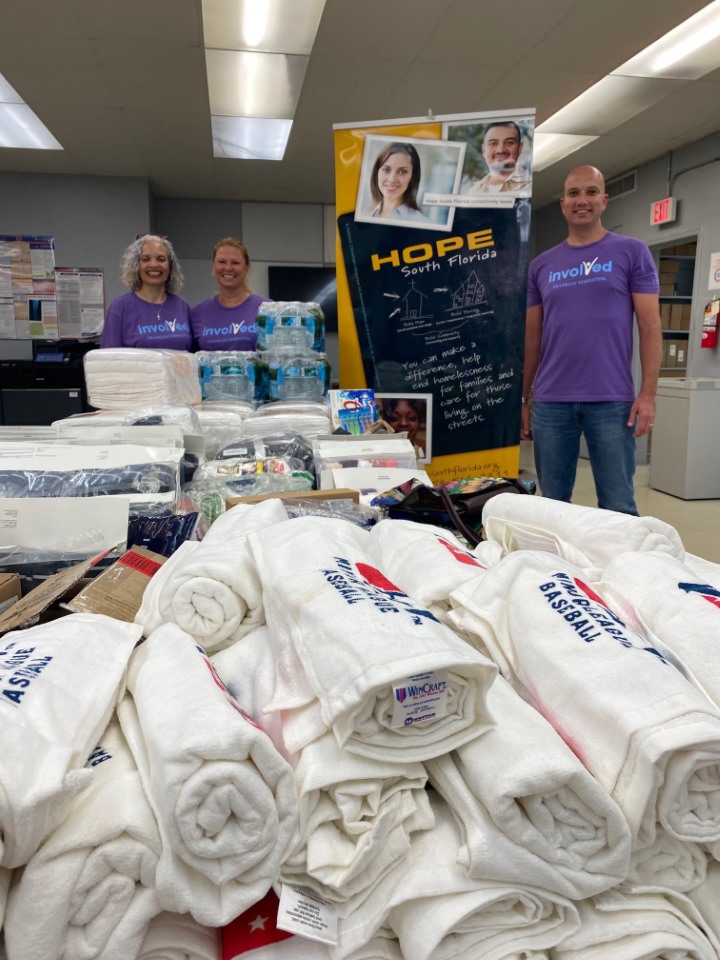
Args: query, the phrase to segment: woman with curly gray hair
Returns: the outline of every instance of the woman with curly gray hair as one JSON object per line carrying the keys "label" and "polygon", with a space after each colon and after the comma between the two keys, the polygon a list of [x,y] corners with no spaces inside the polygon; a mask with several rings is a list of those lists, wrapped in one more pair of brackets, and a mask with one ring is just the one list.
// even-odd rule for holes
{"label": "woman with curly gray hair", "polygon": [[183,283],[183,275],[172,244],[164,237],[148,234],[139,237],[125,249],[121,264],[121,279],[130,291],[112,301],[107,311],[101,338],[101,347],[163,348],[190,351],[192,347],[192,336],[189,318],[189,304],[178,295]]}

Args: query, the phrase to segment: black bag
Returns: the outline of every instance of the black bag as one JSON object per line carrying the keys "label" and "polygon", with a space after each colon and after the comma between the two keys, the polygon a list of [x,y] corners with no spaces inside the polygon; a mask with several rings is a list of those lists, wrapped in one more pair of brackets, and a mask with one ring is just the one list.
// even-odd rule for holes
{"label": "black bag", "polygon": [[417,481],[412,481],[412,487],[397,500],[386,504],[386,515],[393,519],[404,519],[436,525],[457,532],[473,547],[482,541],[482,514],[484,506],[490,498],[500,493],[532,494],[536,491],[534,482],[529,486],[514,478],[479,477],[433,487],[429,487]]}

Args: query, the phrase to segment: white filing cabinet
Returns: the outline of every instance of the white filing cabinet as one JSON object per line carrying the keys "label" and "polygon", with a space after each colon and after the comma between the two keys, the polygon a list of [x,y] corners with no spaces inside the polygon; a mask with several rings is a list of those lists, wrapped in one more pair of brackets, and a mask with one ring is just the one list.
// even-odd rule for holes
{"label": "white filing cabinet", "polygon": [[720,379],[681,379],[661,378],[658,383],[655,423],[652,435],[649,483],[651,488],[688,500],[720,498]]}

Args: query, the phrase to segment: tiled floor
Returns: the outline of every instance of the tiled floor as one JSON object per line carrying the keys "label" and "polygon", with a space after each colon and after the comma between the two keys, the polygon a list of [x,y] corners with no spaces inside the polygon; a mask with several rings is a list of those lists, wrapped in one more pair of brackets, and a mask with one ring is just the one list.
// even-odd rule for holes
{"label": "tiled floor", "polygon": [[[635,480],[636,502],[641,515],[654,516],[673,526],[679,533],[688,552],[720,564],[720,499],[710,500],[685,500],[651,489],[649,485],[649,464],[637,467]],[[597,506],[597,502],[589,462],[581,458],[578,465],[577,478],[572,502],[589,506]],[[520,463],[522,469],[534,474],[532,444],[522,442],[521,446]]]}

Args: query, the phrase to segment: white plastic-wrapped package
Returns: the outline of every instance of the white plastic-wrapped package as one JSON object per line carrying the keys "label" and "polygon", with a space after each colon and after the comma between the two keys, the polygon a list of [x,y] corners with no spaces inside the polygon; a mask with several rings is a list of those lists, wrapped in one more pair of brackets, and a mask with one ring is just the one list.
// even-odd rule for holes
{"label": "white plastic-wrapped package", "polygon": [[88,404],[99,409],[126,410],[147,404],[170,403],[196,404],[200,402],[201,396],[197,358],[195,354],[172,350],[129,348],[108,348],[88,351],[84,357],[84,369]]}

